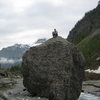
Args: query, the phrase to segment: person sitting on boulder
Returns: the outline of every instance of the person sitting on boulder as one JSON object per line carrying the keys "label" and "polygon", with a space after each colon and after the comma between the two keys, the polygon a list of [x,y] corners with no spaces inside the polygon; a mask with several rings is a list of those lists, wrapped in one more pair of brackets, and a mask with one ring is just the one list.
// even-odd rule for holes
{"label": "person sitting on boulder", "polygon": [[58,35],[58,33],[56,29],[54,29],[54,31],[52,33],[53,38],[56,38]]}

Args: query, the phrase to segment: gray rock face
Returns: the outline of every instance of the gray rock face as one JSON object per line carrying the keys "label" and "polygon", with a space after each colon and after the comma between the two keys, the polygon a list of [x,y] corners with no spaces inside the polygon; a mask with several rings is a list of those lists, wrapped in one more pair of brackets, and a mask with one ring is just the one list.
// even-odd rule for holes
{"label": "gray rock face", "polygon": [[33,96],[44,97],[49,98],[49,100],[77,100],[79,96],[81,91],[83,78],[84,74],[84,59],[80,52],[78,51],[76,47],[72,46],[74,45],[70,43],[66,40],[60,37],[56,37],[58,38],[52,38],[47,41],[44,43],[38,46],[33,47],[24,54],[22,64],[23,68],[22,73],[23,71],[23,79],[24,77],[23,83],[24,85],[27,89]]}
{"label": "gray rock face", "polygon": [[0,88],[2,89],[3,88],[8,89],[6,88],[11,88],[16,82],[16,81],[10,78],[1,78],[0,81]]}
{"label": "gray rock face", "polygon": [[75,44],[77,44],[87,37],[88,36],[92,34],[98,29],[100,28],[100,16],[99,18],[100,14],[100,3],[96,8],[86,13],[84,17],[79,21],[77,23],[75,26],[70,32],[68,36],[67,40]]}

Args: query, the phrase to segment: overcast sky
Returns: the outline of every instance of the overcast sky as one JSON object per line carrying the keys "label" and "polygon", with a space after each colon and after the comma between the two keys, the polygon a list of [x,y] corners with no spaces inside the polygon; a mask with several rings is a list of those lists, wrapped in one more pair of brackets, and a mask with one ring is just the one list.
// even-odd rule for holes
{"label": "overcast sky", "polygon": [[84,15],[86,11],[87,13],[90,9],[91,10],[97,6],[97,4],[98,0],[0,0],[0,48],[15,44],[16,43],[27,44],[31,44],[39,38],[50,38],[52,37],[51,33],[55,27],[58,31],[60,36],[67,38],[69,31],[73,28],[77,21],[81,19]]}

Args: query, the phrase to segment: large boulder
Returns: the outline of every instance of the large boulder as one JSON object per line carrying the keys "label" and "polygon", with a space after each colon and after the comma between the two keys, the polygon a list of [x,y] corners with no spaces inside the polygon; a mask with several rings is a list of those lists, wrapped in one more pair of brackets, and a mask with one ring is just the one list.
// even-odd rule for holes
{"label": "large boulder", "polygon": [[60,37],[55,37],[57,38],[52,38],[47,41],[41,45],[30,48],[24,55],[22,64],[23,68],[22,73],[23,71],[23,83],[24,85],[27,89],[33,96],[44,97],[49,98],[49,100],[77,100],[80,94],[82,86],[82,83],[84,75],[84,58],[74,45],[70,43],[66,40]]}

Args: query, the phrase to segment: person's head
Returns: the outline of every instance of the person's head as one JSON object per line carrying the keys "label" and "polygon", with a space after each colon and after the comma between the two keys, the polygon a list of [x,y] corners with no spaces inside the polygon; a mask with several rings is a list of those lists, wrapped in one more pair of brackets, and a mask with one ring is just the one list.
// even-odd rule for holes
{"label": "person's head", "polygon": [[56,31],[56,29],[53,30]]}

